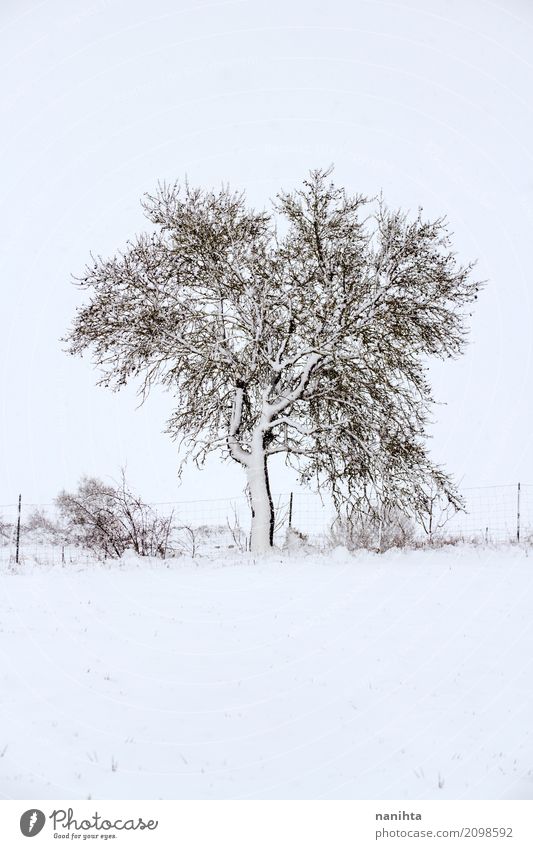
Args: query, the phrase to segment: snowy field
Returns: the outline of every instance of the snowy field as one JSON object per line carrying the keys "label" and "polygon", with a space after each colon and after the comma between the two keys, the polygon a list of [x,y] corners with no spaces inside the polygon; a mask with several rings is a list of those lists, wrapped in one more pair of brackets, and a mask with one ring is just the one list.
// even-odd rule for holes
{"label": "snowy field", "polygon": [[0,797],[5,798],[424,798],[533,798],[533,553],[516,548],[453,548],[424,552],[350,555],[339,548],[330,554],[275,555],[262,563],[234,554],[231,558],[142,562],[132,557],[111,567],[94,564],[51,568],[26,561],[18,575],[0,574]]}

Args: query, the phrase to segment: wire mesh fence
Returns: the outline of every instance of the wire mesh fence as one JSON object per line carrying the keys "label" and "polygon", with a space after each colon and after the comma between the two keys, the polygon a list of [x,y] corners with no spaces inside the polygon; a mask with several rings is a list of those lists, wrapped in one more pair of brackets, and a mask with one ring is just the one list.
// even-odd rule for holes
{"label": "wire mesh fence", "polygon": [[[434,516],[433,532],[436,538],[492,543],[533,542],[533,485],[523,483],[469,488],[462,490],[467,509],[453,515],[443,514]],[[243,495],[234,497],[150,504],[158,513],[172,517],[174,533],[169,550],[170,554],[206,555],[227,551],[246,551],[249,546],[251,511],[249,499]],[[65,566],[88,563],[95,555],[79,544],[74,544],[61,529],[61,523],[55,505],[31,503],[22,500],[0,506],[0,566],[30,559],[38,563]],[[332,530],[336,516],[332,502],[311,491],[273,494],[275,513],[274,542],[280,547],[286,543],[289,530],[318,547],[326,549],[333,539]],[[428,530],[415,525],[416,537],[423,540]]]}
{"label": "wire mesh fence", "polygon": [[[247,495],[235,497],[173,502],[156,502],[149,505],[161,515],[171,517],[174,530],[168,546],[169,555],[186,554],[191,556],[213,554],[224,551],[246,551],[249,547],[251,520],[251,507]],[[84,564],[94,558],[94,553],[68,539],[55,504],[28,503],[22,500],[19,508],[18,502],[0,505],[0,564],[5,566],[30,559],[39,564],[61,565]],[[274,542],[281,547],[285,542],[289,526],[296,528],[301,534],[312,538],[315,544],[325,544],[328,530],[334,519],[334,509],[311,492],[276,494],[272,495],[275,513]]]}
{"label": "wire mesh fence", "polygon": [[463,490],[467,511],[455,514],[446,525],[445,533],[488,542],[531,541],[533,534],[533,485],[521,483],[514,484],[476,487]]}

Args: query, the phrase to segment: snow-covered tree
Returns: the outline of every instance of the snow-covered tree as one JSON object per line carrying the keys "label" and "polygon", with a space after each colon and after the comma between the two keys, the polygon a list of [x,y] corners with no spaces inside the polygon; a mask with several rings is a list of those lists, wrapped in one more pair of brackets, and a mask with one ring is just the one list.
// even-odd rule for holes
{"label": "snow-covered tree", "polygon": [[155,383],[167,387],[176,403],[167,428],[185,450],[182,455],[201,464],[210,452],[221,451],[244,467],[252,506],[252,551],[260,552],[272,546],[273,511],[267,463],[274,454],[283,454],[305,482],[328,488],[337,504],[380,512],[392,506],[414,513],[436,489],[457,505],[460,499],[449,477],[429,459],[425,433],[433,400],[427,377],[428,357],[456,357],[464,349],[469,304],[475,299],[479,285],[471,280],[472,265],[458,265],[444,218],[432,221],[388,209],[382,200],[370,201],[360,195],[350,196],[331,182],[330,171],[313,171],[300,189],[278,194],[271,214],[248,209],[244,196],[223,187],[218,193],[179,185],[163,186],[142,205],[155,230],[137,237],[111,259],[95,258],[77,283],[92,296],[78,311],[67,339],[72,354],[91,349],[95,363],[104,373],[99,383],[117,389],[132,379],[139,379],[142,398]]}

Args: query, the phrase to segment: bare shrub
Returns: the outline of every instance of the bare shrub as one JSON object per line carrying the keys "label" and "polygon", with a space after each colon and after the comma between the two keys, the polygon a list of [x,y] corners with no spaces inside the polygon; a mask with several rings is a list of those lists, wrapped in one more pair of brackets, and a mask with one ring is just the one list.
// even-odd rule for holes
{"label": "bare shrub", "polygon": [[194,558],[197,552],[197,535],[195,529],[188,525],[182,525],[174,529],[170,545],[170,549],[172,553],[179,552]]}
{"label": "bare shrub", "polygon": [[22,528],[26,540],[53,545],[64,544],[67,540],[66,530],[60,522],[54,520],[42,509],[36,509],[29,515]]}
{"label": "bare shrub", "polygon": [[0,515],[0,545],[8,545],[12,539],[14,527],[13,524],[5,520]]}
{"label": "bare shrub", "polygon": [[391,507],[383,511],[380,517],[374,510],[366,513],[353,509],[348,509],[344,515],[337,518],[333,524],[330,533],[331,542],[335,545],[343,545],[349,550],[363,549],[383,552],[391,548],[402,548],[413,544],[416,536],[415,527],[412,519],[397,508]]}
{"label": "bare shrub", "polygon": [[96,478],[83,477],[75,493],[61,492],[55,501],[63,520],[68,540],[91,550],[100,556],[109,557],[119,557],[128,549],[142,556],[154,556],[163,558],[172,554],[171,536],[174,529],[173,514],[163,517],[131,491],[122,472],[120,485],[108,485]]}
{"label": "bare shrub", "polygon": [[233,518],[227,518],[227,527],[230,533],[234,545],[239,551],[244,552],[248,550],[249,546],[249,540],[248,535],[242,527],[237,509],[235,505],[232,505]]}

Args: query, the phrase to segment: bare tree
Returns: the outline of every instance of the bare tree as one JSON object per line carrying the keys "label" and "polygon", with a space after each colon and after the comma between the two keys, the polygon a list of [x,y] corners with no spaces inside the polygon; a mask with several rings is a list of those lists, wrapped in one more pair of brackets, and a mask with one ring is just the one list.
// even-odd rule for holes
{"label": "bare tree", "polygon": [[427,378],[427,357],[457,357],[465,345],[467,309],[480,285],[471,281],[471,265],[458,265],[444,218],[427,222],[420,211],[414,219],[360,195],[349,196],[330,181],[330,171],[313,171],[300,189],[278,194],[272,215],[248,209],[243,196],[223,187],[218,193],[184,186],[162,186],[144,201],[145,212],[156,231],[134,238],[124,251],[109,259],[96,258],[77,283],[92,296],[77,314],[67,339],[73,355],[91,349],[94,362],[104,373],[99,383],[116,389],[138,377],[142,399],[154,384],[166,386],[176,400],[167,430],[186,449],[182,455],[201,465],[208,453],[219,449],[244,467],[252,506],[251,550],[259,552],[272,546],[274,519],[267,460],[279,452],[299,471],[303,482],[329,488],[336,503],[382,510],[384,502],[413,513],[432,486],[456,505],[461,501],[450,479],[429,458],[424,434],[433,400]]}

